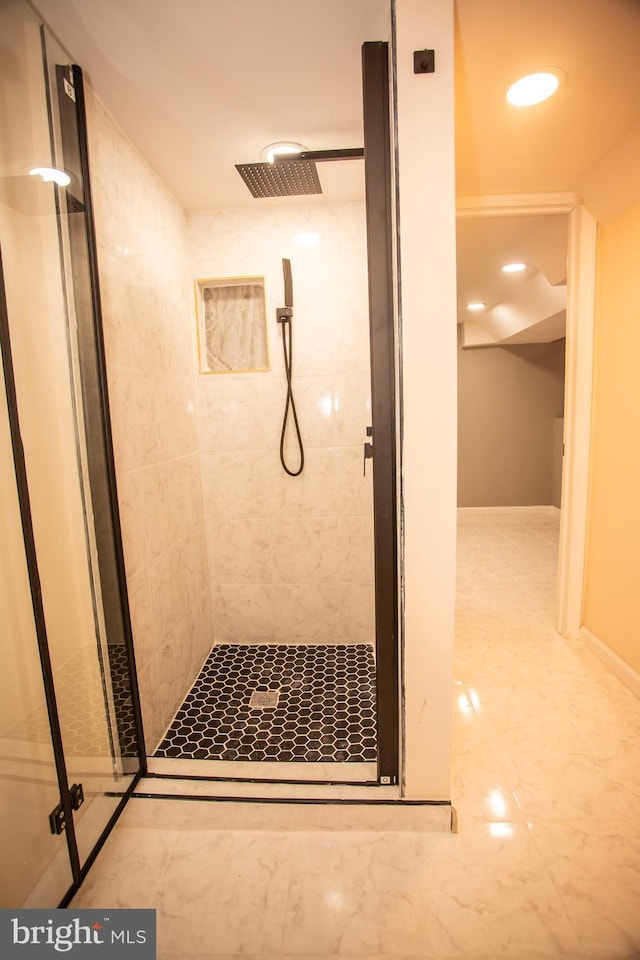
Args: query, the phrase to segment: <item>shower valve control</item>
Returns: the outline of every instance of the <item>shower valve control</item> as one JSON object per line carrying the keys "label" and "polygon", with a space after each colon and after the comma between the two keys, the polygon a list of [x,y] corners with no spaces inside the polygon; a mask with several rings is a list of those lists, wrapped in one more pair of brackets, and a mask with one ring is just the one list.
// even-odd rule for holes
{"label": "shower valve control", "polygon": [[292,318],[293,312],[291,307],[286,306],[281,308],[277,308],[276,311],[277,323],[284,323],[289,322]]}

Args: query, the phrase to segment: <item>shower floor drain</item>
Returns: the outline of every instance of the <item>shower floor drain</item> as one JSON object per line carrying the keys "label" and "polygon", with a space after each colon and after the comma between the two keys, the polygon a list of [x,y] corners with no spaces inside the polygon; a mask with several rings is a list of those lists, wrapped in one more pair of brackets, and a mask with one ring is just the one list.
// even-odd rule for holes
{"label": "shower floor drain", "polygon": [[254,691],[251,696],[249,704],[250,708],[275,708],[278,706],[279,694],[279,690],[270,690],[268,691]]}

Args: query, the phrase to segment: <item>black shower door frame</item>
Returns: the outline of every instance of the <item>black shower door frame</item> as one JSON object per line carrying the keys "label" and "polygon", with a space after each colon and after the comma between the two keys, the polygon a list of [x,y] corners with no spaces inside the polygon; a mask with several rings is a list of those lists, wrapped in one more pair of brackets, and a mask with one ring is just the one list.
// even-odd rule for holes
{"label": "black shower door frame", "polygon": [[393,213],[392,155],[389,67],[389,44],[385,42],[365,42],[362,47],[363,101],[371,372],[375,582],[375,617],[378,783],[395,785],[399,778],[399,737],[398,578],[396,436],[396,357],[394,328]]}

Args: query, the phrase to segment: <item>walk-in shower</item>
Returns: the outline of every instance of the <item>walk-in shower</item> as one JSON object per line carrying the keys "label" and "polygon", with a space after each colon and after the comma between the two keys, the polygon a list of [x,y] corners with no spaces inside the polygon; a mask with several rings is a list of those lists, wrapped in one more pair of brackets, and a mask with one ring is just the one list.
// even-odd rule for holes
{"label": "walk-in shower", "polygon": [[[388,50],[381,42],[363,48],[367,203],[345,206],[305,203],[304,197],[321,191],[315,162],[363,158],[364,150],[303,152],[268,163],[237,165],[253,197],[264,200],[258,216],[248,208],[197,216],[190,228],[200,276],[236,278],[263,276],[266,294],[284,280],[284,305],[274,310],[283,349],[266,371],[228,371],[224,377],[202,373],[198,387],[201,411],[200,430],[215,641],[203,667],[156,748],[149,767],[157,775],[345,779],[392,784],[398,779],[398,679],[395,498],[393,306],[390,269],[391,245]],[[297,769],[266,767],[235,773],[224,763],[293,763]],[[295,266],[296,312],[302,321],[295,331],[296,370],[293,378],[293,301],[292,262]],[[362,472],[363,441],[375,450],[374,471]],[[301,205],[269,205],[268,198],[301,196]],[[274,262],[273,250],[284,247],[292,256]],[[376,406],[372,403],[372,377],[377,377]],[[291,463],[294,437],[301,457]]]}
{"label": "walk-in shower", "polygon": [[[375,781],[377,709],[372,587],[371,476],[364,477],[360,467],[359,424],[367,421],[370,391],[366,354],[368,334],[365,311],[360,311],[356,342],[349,354],[350,375],[342,365],[340,330],[332,327],[323,336],[337,348],[326,354],[337,373],[322,374],[317,349],[332,290],[349,301],[364,294],[364,220],[351,209],[346,217],[322,210],[312,220],[327,242],[297,254],[296,297],[301,322],[295,342],[304,365],[295,385],[300,391],[310,446],[306,459],[293,380],[294,281],[291,258],[281,259],[284,305],[273,309],[273,334],[282,336],[281,364],[272,372],[234,376],[232,393],[245,390],[273,397],[273,413],[279,415],[280,472],[274,472],[276,431],[266,427],[260,450],[237,454],[222,450],[219,469],[229,468],[225,489],[242,492],[244,464],[248,458],[264,484],[252,488],[252,502],[228,497],[217,509],[239,516],[226,528],[230,536],[212,552],[213,574],[222,580],[238,580],[238,569],[246,569],[254,591],[257,571],[265,578],[259,594],[272,594],[273,608],[263,607],[251,626],[251,612],[230,595],[229,623],[213,620],[218,639],[155,752],[151,769],[179,773],[174,761],[232,761],[296,763],[296,769],[282,776],[298,777],[338,776],[302,764],[348,764],[341,777]],[[251,215],[229,215],[239,225],[226,233],[234,248],[251,224]],[[222,404],[229,380],[206,377],[202,385]],[[332,252],[345,246],[340,237],[360,231],[360,246],[335,257]],[[270,538],[254,540],[253,558],[246,557],[245,532],[265,530]],[[264,237],[264,255],[271,260],[277,217]],[[352,267],[341,290],[336,282],[326,284],[326,277],[338,276],[346,261]],[[215,776],[220,763],[191,771]],[[252,413],[259,420],[270,407],[257,404]],[[233,585],[222,582],[219,589],[222,602]],[[331,313],[338,318],[344,308],[338,301]],[[235,433],[224,445],[243,443]],[[349,395],[356,379],[362,392]],[[326,474],[328,465],[341,467]]]}

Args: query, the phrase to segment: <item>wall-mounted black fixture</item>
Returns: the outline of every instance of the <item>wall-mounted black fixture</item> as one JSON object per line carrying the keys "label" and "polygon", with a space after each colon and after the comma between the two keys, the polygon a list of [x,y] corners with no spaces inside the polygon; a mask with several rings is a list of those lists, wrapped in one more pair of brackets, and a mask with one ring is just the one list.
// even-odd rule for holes
{"label": "wall-mounted black fixture", "polygon": [[322,162],[339,161],[364,158],[364,148],[344,148],[342,149],[318,150],[304,151],[295,157],[288,155],[275,155],[274,160],[275,164],[290,160],[294,160],[316,162]]}
{"label": "wall-mounted black fixture", "polygon": [[435,73],[435,50],[424,49],[422,50],[414,51],[414,74]]}

